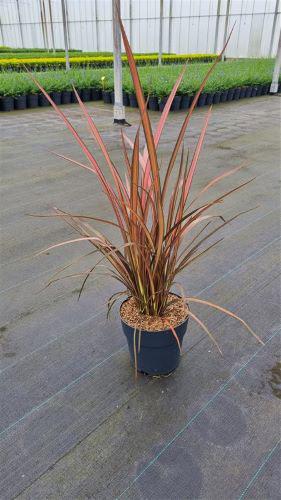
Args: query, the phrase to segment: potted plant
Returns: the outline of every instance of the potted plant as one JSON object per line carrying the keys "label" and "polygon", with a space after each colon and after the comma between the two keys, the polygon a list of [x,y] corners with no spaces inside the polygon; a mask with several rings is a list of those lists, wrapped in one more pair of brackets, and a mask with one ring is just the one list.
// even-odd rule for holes
{"label": "potted plant", "polygon": [[32,92],[27,95],[27,108],[33,108],[38,107],[38,93],[36,92]]}
{"label": "potted plant", "polygon": [[111,91],[107,89],[106,88],[106,77],[104,76],[101,77],[102,89],[102,95],[104,103],[109,104],[111,103]]}
{"label": "potted plant", "polygon": [[[159,171],[158,146],[167,117],[185,70],[181,72],[171,92],[154,133],[151,124],[137,69],[121,19],[120,25],[136,96],[145,140],[145,150],[140,152],[140,125],[137,130],[133,144],[122,131],[122,143],[127,178],[125,182],[112,160],[100,134],[79,95],[75,94],[92,135],[99,146],[107,167],[106,176],[98,161],[64,114],[38,82],[39,89],[44,93],[79,145],[89,163],[82,163],[70,158],[65,158],[90,172],[98,182],[115,215],[115,220],[102,219],[89,215],[78,215],[55,209],[52,216],[64,218],[79,236],[50,246],[38,253],[43,253],[57,247],[87,241],[102,257],[83,277],[82,291],[88,278],[96,273],[98,264],[106,262],[112,276],[122,283],[124,289],[115,293],[108,301],[108,311],[119,300],[126,297],[120,308],[121,321],[128,344],[132,363],[136,370],[149,374],[166,374],[175,370],[179,362],[182,343],[189,319],[196,321],[221,352],[218,344],[213,335],[192,310],[193,303],[205,305],[225,313],[243,323],[255,338],[262,342],[246,323],[233,313],[209,301],[195,297],[185,297],[183,293],[178,295],[173,287],[176,278],[189,264],[215,246],[221,240],[213,241],[206,247],[208,239],[240,214],[236,214],[226,221],[223,216],[208,212],[219,205],[228,196],[249,183],[251,179],[220,195],[213,196],[209,201],[202,202],[201,197],[224,178],[238,171],[242,165],[221,174],[211,181],[196,194],[191,196],[191,188],[211,113],[211,107],[207,112],[192,158],[188,158],[183,145],[184,136],[199,98],[208,78],[221,58],[222,52],[206,74],[185,117],[173,150],[161,177]],[[106,232],[97,231],[92,225],[96,221],[103,222],[105,231],[107,226],[112,226],[120,237],[117,245],[106,236]],[[132,156],[126,149],[126,142],[132,146]],[[197,235],[190,233],[198,227]],[[218,222],[214,227],[209,223]]]}
{"label": "potted plant", "polygon": [[1,111],[12,111],[14,108],[14,99],[11,95],[3,94],[0,99],[0,107]]}

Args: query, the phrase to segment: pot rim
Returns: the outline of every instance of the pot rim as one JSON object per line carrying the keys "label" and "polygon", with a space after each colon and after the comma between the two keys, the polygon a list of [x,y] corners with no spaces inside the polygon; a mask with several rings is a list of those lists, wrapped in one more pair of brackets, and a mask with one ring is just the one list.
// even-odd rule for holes
{"label": "pot rim", "polygon": [[[124,303],[128,301],[133,296],[129,296],[129,297],[122,301],[122,302],[119,308],[119,313],[121,321],[122,322],[127,326],[130,328],[134,329],[132,330],[136,329],[136,331],[144,332],[150,334],[157,334],[157,333],[161,334],[172,331],[170,328],[161,330],[152,330],[150,331],[146,330],[142,330],[138,328],[136,328],[131,325],[130,325],[125,321],[123,319],[121,315],[121,309]],[[174,327],[175,329],[179,327],[185,323],[189,319],[189,315],[187,315],[185,319]],[[181,298],[179,295],[173,292],[170,292],[170,294],[175,296],[179,298]]]}

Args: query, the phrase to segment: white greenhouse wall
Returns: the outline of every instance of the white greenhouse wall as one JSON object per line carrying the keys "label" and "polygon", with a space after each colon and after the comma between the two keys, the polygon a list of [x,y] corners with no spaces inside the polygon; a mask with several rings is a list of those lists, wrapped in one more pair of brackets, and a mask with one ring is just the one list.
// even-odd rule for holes
{"label": "white greenhouse wall", "polygon": [[[222,48],[226,23],[227,4],[229,3],[229,13],[227,27],[227,33],[236,21],[235,29],[227,50],[227,55],[231,57],[263,57],[274,56],[276,53],[280,28],[280,0],[163,0],[163,51],[179,53],[211,53]],[[64,48],[63,38],[61,0],[0,0],[0,45],[15,47],[41,47],[52,48],[53,44],[58,48]],[[112,51],[112,0],[65,0],[67,9],[68,30],[71,48],[81,49],[85,51]],[[160,0],[121,0],[121,12],[132,47],[135,52],[158,52]],[[216,30],[218,35],[216,45]]]}

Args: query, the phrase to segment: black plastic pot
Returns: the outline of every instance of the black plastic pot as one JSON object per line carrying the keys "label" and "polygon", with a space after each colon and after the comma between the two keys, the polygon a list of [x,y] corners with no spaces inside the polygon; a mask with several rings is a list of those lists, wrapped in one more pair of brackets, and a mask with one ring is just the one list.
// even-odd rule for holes
{"label": "black plastic pot", "polygon": [[129,98],[130,106],[134,108],[137,108],[138,106],[138,104],[137,99],[135,94],[129,94]]}
{"label": "black plastic pot", "polygon": [[89,88],[83,88],[81,91],[81,98],[83,102],[87,102],[91,100],[91,89]]}
{"label": "black plastic pot", "polygon": [[257,94],[257,88],[255,85],[252,89],[251,97],[255,97]]}
{"label": "black plastic pot", "polygon": [[245,96],[247,98],[251,97],[252,93],[252,86],[248,86],[250,87],[246,87],[246,91]]}
{"label": "black plastic pot", "polygon": [[60,105],[61,103],[61,92],[55,91],[54,91],[50,93],[50,95],[52,99],[56,105]]}
{"label": "black plastic pot", "polygon": [[21,95],[14,98],[14,107],[17,111],[18,110],[26,109],[27,102],[26,97],[26,95]]}
{"label": "black plastic pot", "polygon": [[45,106],[50,106],[50,104],[48,100],[45,96],[44,94],[39,94],[38,97],[38,105],[42,107]]}
{"label": "black plastic pot", "polygon": [[206,105],[211,105],[213,103],[213,99],[215,94],[213,93],[208,93],[206,99]]}
{"label": "black plastic pot", "polygon": [[14,98],[10,96],[3,96],[2,98],[1,96],[0,105],[1,111],[12,111],[14,108]]}
{"label": "black plastic pot", "polygon": [[114,104],[115,102],[115,92],[113,91],[112,90],[110,94],[111,98],[111,103]]}
{"label": "black plastic pot", "polygon": [[227,100],[229,101],[233,100],[234,96],[235,89],[233,88],[228,90]]}
{"label": "black plastic pot", "polygon": [[163,111],[168,99],[168,97],[162,97],[159,102],[159,111],[161,112]]}
{"label": "black plastic pot", "polygon": [[123,94],[123,105],[125,106],[129,106],[130,104],[129,97],[127,93],[128,92],[123,91],[122,96]]}
{"label": "black plastic pot", "polygon": [[223,103],[227,101],[228,94],[228,90],[223,91],[221,93],[220,102]]}
{"label": "black plastic pot", "polygon": [[[136,351],[137,370],[142,373],[150,375],[165,375],[171,373],[178,367],[180,360],[180,351],[176,340],[171,330],[166,330],[153,332],[142,330],[143,331],[136,330],[134,347],[134,335],[135,329],[127,324],[121,319],[123,331],[127,339],[130,356],[132,365],[135,366],[135,357],[134,352]],[[187,328],[188,318],[174,329],[181,345]],[[140,349],[138,350],[139,345],[140,345]]]}
{"label": "black plastic pot", "polygon": [[172,104],[171,105],[171,111],[178,111],[180,109],[181,103],[181,98],[183,97],[176,95],[173,100]]}
{"label": "black plastic pot", "polygon": [[91,91],[91,100],[96,101],[101,99],[102,98],[102,94],[100,89],[98,89],[92,88]]}
{"label": "black plastic pot", "polygon": [[242,88],[236,88],[234,91],[233,100],[238,100],[240,99],[241,89]]}
{"label": "black plastic pot", "polygon": [[102,91],[102,95],[104,103],[106,104],[110,104],[111,102],[111,92],[109,91]]}
{"label": "black plastic pot", "polygon": [[150,96],[148,99],[148,108],[153,111],[157,111],[159,110],[158,99],[156,96]]}
{"label": "black plastic pot", "polygon": [[187,95],[183,95],[181,101],[181,109],[185,110],[189,108],[190,106],[191,100],[191,96],[186,94]]}
{"label": "black plastic pot", "polygon": [[246,94],[247,87],[241,87],[240,98],[240,99],[245,98]]}
{"label": "black plastic pot", "polygon": [[261,95],[267,95],[269,93],[270,85],[266,84],[262,85],[262,91]]}
{"label": "black plastic pot", "polygon": [[204,106],[206,103],[207,95],[208,94],[204,93],[200,95],[197,103],[197,106],[200,107]]}
{"label": "black plastic pot", "polygon": [[257,92],[256,96],[261,96],[262,94],[262,85],[258,85],[257,88]]}
{"label": "black plastic pot", "polygon": [[215,92],[213,98],[213,104],[218,104],[220,102],[221,92]]}
{"label": "black plastic pot", "polygon": [[[71,91],[71,101],[72,103],[76,103],[78,102],[74,91],[75,90]],[[81,91],[80,89],[76,89],[76,90],[78,94],[80,98],[81,96]]]}
{"label": "black plastic pot", "polygon": [[27,107],[29,108],[33,108],[38,107],[38,94],[30,94],[28,95],[27,96]]}
{"label": "black plastic pot", "polygon": [[67,104],[71,103],[71,91],[69,90],[65,90],[61,92],[61,104]]}

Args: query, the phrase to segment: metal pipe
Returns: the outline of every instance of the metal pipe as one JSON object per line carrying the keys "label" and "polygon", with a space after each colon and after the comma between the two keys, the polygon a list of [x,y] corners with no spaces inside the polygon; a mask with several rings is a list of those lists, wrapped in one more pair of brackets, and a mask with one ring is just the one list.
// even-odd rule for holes
{"label": "metal pipe", "polygon": [[62,12],[63,29],[64,37],[65,52],[66,62],[66,70],[69,70],[70,68],[69,54],[68,47],[67,27],[66,15],[65,4],[65,0],[61,0]]}
{"label": "metal pipe", "polygon": [[[224,31],[223,43],[223,47],[225,44],[227,39],[228,23],[229,18],[230,4],[230,0],[227,0],[226,15]],[[226,60],[225,59],[225,51],[222,57],[222,61]]]}
{"label": "metal pipe", "polygon": [[278,92],[279,80],[280,71],[281,67],[281,29],[280,31],[278,45],[277,53],[276,58],[272,81],[270,88],[270,94],[274,94]]}
{"label": "metal pipe", "polygon": [[114,68],[114,114],[113,112],[114,123],[123,125],[126,124],[125,117],[125,109],[123,105],[122,82],[122,70],[121,47],[121,33],[119,24],[118,19],[118,11],[120,14],[120,0],[112,0],[112,17],[113,39],[113,46]]}
{"label": "metal pipe", "polygon": [[169,31],[168,48],[168,52],[171,53],[171,49],[172,33],[172,4],[173,0],[170,0],[169,11]]}
{"label": "metal pipe", "polygon": [[19,23],[20,32],[22,47],[24,47],[23,36],[22,25],[20,11],[19,4],[19,0],[16,0],[17,7],[17,11]]}
{"label": "metal pipe", "polygon": [[217,6],[216,23],[215,32],[214,49],[214,53],[217,53],[218,51],[218,36],[219,26],[220,16],[221,4],[221,0],[218,0],[217,2]]}
{"label": "metal pipe", "polygon": [[161,65],[162,63],[162,53],[163,35],[163,0],[160,0],[160,8],[159,27],[159,46],[158,61],[158,65]]}
{"label": "metal pipe", "polygon": [[276,27],[278,14],[279,8],[279,0],[276,0],[274,16],[273,21],[271,36],[269,50],[268,56],[270,57],[272,56],[272,52],[274,39]]}
{"label": "metal pipe", "polygon": [[51,32],[51,36],[52,42],[53,52],[55,52],[55,48],[54,35],[53,24],[52,11],[51,6],[51,2],[52,1],[48,0],[49,10],[50,22]]}

